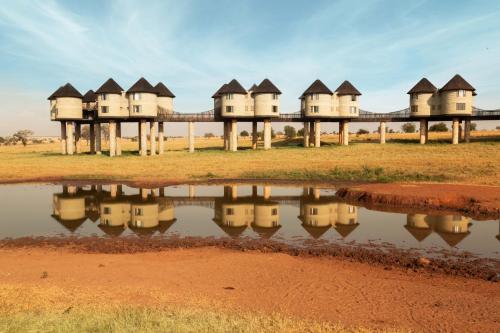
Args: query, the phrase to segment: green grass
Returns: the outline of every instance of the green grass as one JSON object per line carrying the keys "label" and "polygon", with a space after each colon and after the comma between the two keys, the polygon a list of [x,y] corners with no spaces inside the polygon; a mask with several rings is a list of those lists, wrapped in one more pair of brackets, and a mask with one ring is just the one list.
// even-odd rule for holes
{"label": "green grass", "polygon": [[381,167],[372,167],[364,166],[359,169],[345,169],[337,167],[329,170],[308,170],[270,171],[260,172],[250,171],[242,173],[239,178],[264,179],[269,179],[267,178],[278,179],[305,180],[334,181],[361,181],[387,183],[392,182],[405,182],[422,181],[443,182],[450,179],[444,175],[440,174],[430,175],[418,172],[406,172],[398,170],[394,171],[388,171]]}
{"label": "green grass", "polygon": [[[348,328],[342,325],[313,321],[292,319],[277,315],[268,316],[252,314],[241,314],[229,315],[221,312],[184,309],[169,310],[165,309],[124,308],[106,309],[74,310],[70,308],[62,313],[46,312],[28,312],[12,314],[0,314],[0,332],[59,332],[63,333],[84,332],[250,332],[350,332],[355,333],[372,332],[372,330],[361,328]],[[381,332],[408,332],[401,330],[384,330]]]}

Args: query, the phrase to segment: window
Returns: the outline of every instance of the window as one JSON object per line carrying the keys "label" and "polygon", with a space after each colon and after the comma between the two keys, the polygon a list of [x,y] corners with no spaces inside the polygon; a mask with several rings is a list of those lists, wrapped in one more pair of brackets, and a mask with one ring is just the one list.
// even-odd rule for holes
{"label": "window", "polygon": [[111,208],[109,207],[104,207],[103,210],[103,214],[111,214]]}
{"label": "window", "polygon": [[412,105],[411,108],[411,112],[414,113],[418,112],[418,106],[414,105]]}
{"label": "window", "polygon": [[310,215],[318,215],[318,208],[310,208]]}
{"label": "window", "polygon": [[101,106],[101,113],[107,113],[109,112],[108,107],[109,106]]}
{"label": "window", "polygon": [[278,98],[278,94],[274,93],[272,95],[272,99],[275,100],[279,99]]}
{"label": "window", "polygon": [[275,227],[279,226],[278,225],[278,221],[273,220],[272,222],[272,226]]}
{"label": "window", "polygon": [[351,95],[351,101],[356,101],[357,100],[357,96],[355,95]]}
{"label": "window", "polygon": [[133,93],[132,98],[133,96],[133,100],[137,100],[136,101],[141,99],[141,94],[139,93]]}
{"label": "window", "polygon": [[433,105],[431,106],[431,110],[433,110],[434,111],[436,107],[437,106]]}
{"label": "window", "polygon": [[311,109],[311,113],[319,113],[319,106],[312,106],[310,107]]}
{"label": "window", "polygon": [[232,208],[227,208],[226,211],[226,215],[234,215],[234,209]]}
{"label": "window", "polygon": [[452,230],[453,233],[460,233],[462,231],[459,225],[453,225]]}
{"label": "window", "polygon": [[110,224],[108,219],[103,219],[101,220],[102,224],[107,225],[109,225]]}
{"label": "window", "polygon": [[271,212],[271,215],[276,216],[274,215],[278,215],[278,209],[277,208],[273,208]]}
{"label": "window", "polygon": [[141,208],[134,208],[134,215],[137,216],[142,216],[143,214],[143,209]]}
{"label": "window", "polygon": [[139,105],[134,105],[133,108],[133,112],[136,113],[141,113],[141,106]]}
{"label": "window", "polygon": [[460,97],[466,97],[466,93],[465,90],[458,90],[457,92],[457,96]]}
{"label": "window", "polygon": [[456,103],[456,110],[459,111],[465,111],[466,107],[466,103]]}
{"label": "window", "polygon": [[231,92],[230,94],[226,94],[226,100],[232,100],[233,99],[233,95]]}
{"label": "window", "polygon": [[418,100],[418,94],[414,93],[413,95],[412,93],[412,97],[414,100]]}
{"label": "window", "polygon": [[277,113],[278,111],[278,106],[274,105],[272,107],[272,111],[273,113]]}
{"label": "window", "polygon": [[142,227],[143,226],[143,222],[141,220],[137,220],[136,222],[135,220],[135,227]]}
{"label": "window", "polygon": [[232,113],[233,111],[233,106],[226,106],[226,113]]}
{"label": "window", "polygon": [[351,106],[350,109],[350,113],[352,114],[356,114],[357,110],[358,109],[354,106]]}
{"label": "window", "polygon": [[349,220],[349,224],[355,224],[355,219],[354,218],[350,218]]}
{"label": "window", "polygon": [[353,206],[349,206],[348,208],[348,212],[351,213],[355,213],[355,207]]}
{"label": "window", "polygon": [[106,99],[107,101],[107,94],[104,94],[104,93],[99,96],[101,96],[101,100],[105,101]]}

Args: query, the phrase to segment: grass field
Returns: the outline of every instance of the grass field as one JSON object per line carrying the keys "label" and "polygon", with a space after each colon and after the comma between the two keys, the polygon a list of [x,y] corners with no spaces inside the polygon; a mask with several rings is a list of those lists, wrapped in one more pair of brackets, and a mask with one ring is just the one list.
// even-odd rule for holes
{"label": "grass field", "polygon": [[[273,141],[273,150],[263,151],[260,141],[258,150],[250,150],[250,139],[240,138],[239,143],[241,150],[237,152],[224,152],[221,148],[223,144],[220,138],[196,138],[196,151],[193,155],[187,152],[187,140],[183,138],[167,139],[166,152],[163,156],[141,157],[137,155],[137,143],[124,139],[122,156],[113,158],[103,155],[99,156],[87,154],[64,156],[60,155],[60,143],[43,144],[23,146],[0,146],[0,181],[19,181],[36,179],[89,179],[93,178],[123,180],[152,181],[187,181],[220,178],[266,178],[300,180],[318,179],[323,180],[348,180],[394,182],[409,182],[416,181],[500,185],[500,131],[473,132],[471,144],[450,145],[450,133],[430,133],[430,144],[418,145],[418,134],[389,134],[385,145],[378,144],[378,135],[372,134],[351,137],[349,146],[338,146],[336,135],[322,135],[322,148],[301,148],[301,138],[291,140],[277,139]],[[88,151],[87,141],[81,141],[81,150]]]}

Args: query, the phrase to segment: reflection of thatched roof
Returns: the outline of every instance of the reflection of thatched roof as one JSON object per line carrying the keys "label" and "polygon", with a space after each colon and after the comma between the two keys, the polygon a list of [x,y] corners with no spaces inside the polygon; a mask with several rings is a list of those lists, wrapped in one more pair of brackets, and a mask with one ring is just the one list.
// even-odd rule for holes
{"label": "reflection of thatched roof", "polygon": [[430,227],[426,228],[418,228],[406,225],[404,226],[408,231],[416,240],[420,242],[424,240],[426,238],[432,233],[432,229]]}
{"label": "reflection of thatched roof", "polygon": [[345,238],[351,233],[359,226],[359,223],[355,223],[357,224],[336,224],[334,228],[342,237],[343,238]]}
{"label": "reflection of thatched roof", "polygon": [[232,227],[219,224],[217,224],[228,236],[232,238],[236,238],[240,237],[243,232],[247,229],[247,226]]}
{"label": "reflection of thatched roof", "polygon": [[441,236],[441,237],[449,246],[454,247],[457,245],[465,238],[470,234],[470,232],[460,233],[436,232]]}
{"label": "reflection of thatched roof", "polygon": [[158,230],[162,234],[166,232],[177,220],[175,218],[169,221],[159,221]]}
{"label": "reflection of thatched roof", "polygon": [[63,227],[73,233],[87,220],[87,217],[79,218],[81,219],[69,220],[64,220],[60,219],[60,217],[56,215],[51,215],[54,219],[60,223]]}
{"label": "reflection of thatched roof", "polygon": [[99,219],[100,215],[98,210],[94,210],[87,212],[87,216],[92,222],[96,222]]}
{"label": "reflection of thatched roof", "polygon": [[119,236],[124,232],[125,228],[123,225],[117,226],[110,226],[102,224],[99,224],[98,227],[106,234],[110,236]]}
{"label": "reflection of thatched roof", "polygon": [[321,227],[316,227],[305,225],[303,222],[302,226],[314,239],[318,239],[319,238],[331,228],[331,226],[330,225]]}
{"label": "reflection of thatched roof", "polygon": [[251,225],[253,231],[257,233],[262,238],[268,239],[272,237],[281,227],[281,225],[280,225],[273,227],[262,227],[258,226],[253,223]]}
{"label": "reflection of thatched roof", "polygon": [[130,229],[136,234],[140,236],[150,236],[154,234],[158,229],[158,226],[150,227],[147,228],[143,227],[137,227],[129,225],[129,229]]}

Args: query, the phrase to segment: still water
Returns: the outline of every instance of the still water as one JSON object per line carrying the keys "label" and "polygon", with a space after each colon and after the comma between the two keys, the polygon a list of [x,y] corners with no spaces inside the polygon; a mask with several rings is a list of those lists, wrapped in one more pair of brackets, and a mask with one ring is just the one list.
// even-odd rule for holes
{"label": "still water", "polygon": [[263,238],[305,246],[309,240],[320,240],[325,242],[391,245],[405,249],[415,249],[431,252],[450,250],[456,252],[467,251],[477,256],[500,259],[500,224],[498,220],[478,221],[459,215],[442,214],[438,215],[393,213],[372,210],[348,204],[338,200],[333,189],[322,189],[310,187],[288,187],[241,184],[232,186],[198,185],[172,186],[154,189],[136,188],[116,184],[79,186],[65,185],[10,185],[0,186],[0,238],[86,236],[109,237],[137,236],[142,237],[156,236],[163,237],[240,237]]}

